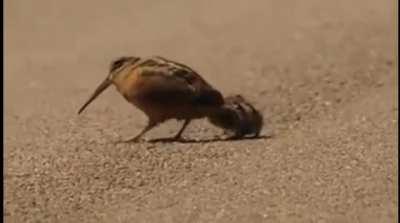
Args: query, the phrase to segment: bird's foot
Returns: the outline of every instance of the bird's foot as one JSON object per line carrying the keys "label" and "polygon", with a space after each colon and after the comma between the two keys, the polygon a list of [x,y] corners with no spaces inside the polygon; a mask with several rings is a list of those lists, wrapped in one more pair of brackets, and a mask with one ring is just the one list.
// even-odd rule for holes
{"label": "bird's foot", "polygon": [[181,135],[177,135],[173,137],[172,136],[171,140],[176,141],[184,141],[184,139]]}

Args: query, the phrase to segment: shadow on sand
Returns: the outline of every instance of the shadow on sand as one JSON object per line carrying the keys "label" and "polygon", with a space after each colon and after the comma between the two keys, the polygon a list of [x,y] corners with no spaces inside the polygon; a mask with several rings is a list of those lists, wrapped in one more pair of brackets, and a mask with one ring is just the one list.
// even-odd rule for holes
{"label": "shadow on sand", "polygon": [[149,140],[146,142],[151,143],[165,143],[169,142],[182,143],[209,143],[214,142],[233,141],[251,140],[255,140],[272,138],[272,136],[268,136],[264,135],[264,136],[251,137],[235,138],[223,138],[203,139],[198,140],[192,139],[185,139],[165,138],[161,138]]}

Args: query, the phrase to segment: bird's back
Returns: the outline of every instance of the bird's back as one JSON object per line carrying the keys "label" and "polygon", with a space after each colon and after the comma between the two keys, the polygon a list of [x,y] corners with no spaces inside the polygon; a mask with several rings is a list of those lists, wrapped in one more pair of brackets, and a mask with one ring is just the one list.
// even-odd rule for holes
{"label": "bird's back", "polygon": [[220,92],[214,88],[207,82],[196,72],[187,66],[158,56],[140,60],[131,66],[126,67],[124,71],[129,73],[120,80],[116,80],[115,84],[120,92],[129,101],[150,116],[156,116],[160,119],[179,118],[177,119],[190,117],[197,118],[203,117],[214,108],[222,105],[224,101]]}

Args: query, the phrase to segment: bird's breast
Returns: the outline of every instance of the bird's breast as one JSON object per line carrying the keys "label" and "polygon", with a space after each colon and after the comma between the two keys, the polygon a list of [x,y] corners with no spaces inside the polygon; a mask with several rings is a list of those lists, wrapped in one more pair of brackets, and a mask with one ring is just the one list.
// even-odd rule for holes
{"label": "bird's breast", "polygon": [[124,97],[128,99],[129,98],[137,92],[140,88],[140,84],[141,80],[140,76],[138,72],[134,70],[133,70],[128,73],[124,75],[121,75],[113,80],[113,82],[117,89]]}

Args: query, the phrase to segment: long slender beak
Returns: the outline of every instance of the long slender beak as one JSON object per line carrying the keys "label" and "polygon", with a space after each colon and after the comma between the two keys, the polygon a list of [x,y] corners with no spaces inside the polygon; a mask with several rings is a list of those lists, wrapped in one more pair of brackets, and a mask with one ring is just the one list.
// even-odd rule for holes
{"label": "long slender beak", "polygon": [[79,114],[95,99],[106,89],[109,87],[112,82],[108,79],[110,78],[106,78],[97,88],[95,91],[85,104],[79,109],[78,114]]}

